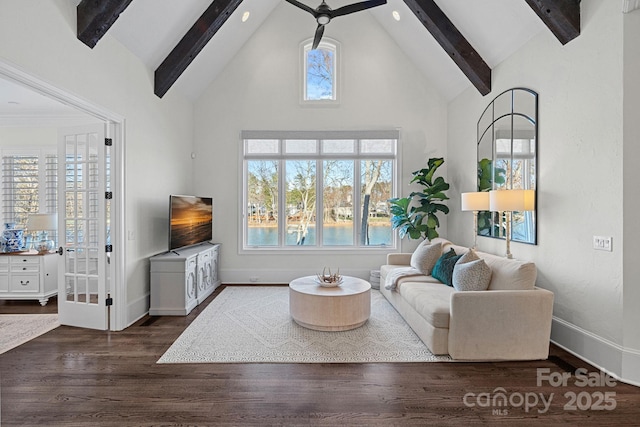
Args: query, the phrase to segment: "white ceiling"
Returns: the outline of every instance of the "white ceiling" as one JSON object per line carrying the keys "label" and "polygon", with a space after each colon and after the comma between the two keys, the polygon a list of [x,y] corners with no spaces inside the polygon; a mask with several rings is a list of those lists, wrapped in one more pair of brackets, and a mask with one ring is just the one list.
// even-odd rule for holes
{"label": "white ceiling", "polygon": [[0,127],[51,126],[71,126],[95,122],[96,119],[80,112],[76,109],[63,104],[22,85],[4,78],[0,75]]}
{"label": "white ceiling", "polygon": [[[530,7],[522,0],[484,0],[480,1],[458,0],[436,0],[439,6],[489,65],[493,67],[509,56],[535,35],[546,28]],[[120,16],[109,32],[148,66],[151,71],[155,70],[211,2],[211,0],[134,0]],[[311,16],[283,0],[244,0],[225,24],[195,59],[170,90],[179,90],[194,101],[215,78],[247,40],[271,13],[286,13],[289,19],[309,19],[309,33],[300,34],[296,44],[300,41],[313,36],[316,24]],[[351,20],[351,25],[357,25],[361,20],[358,15],[364,13],[370,13],[421,71],[440,91],[445,100],[450,100],[470,85],[469,81],[408,8],[402,0],[388,0],[387,4],[369,10],[338,18],[342,20]],[[328,0],[329,6],[335,9],[358,0]],[[319,4],[319,0],[303,0],[304,3],[314,8]],[[251,12],[249,20],[243,24],[240,19],[245,11]],[[399,22],[393,19],[392,13],[395,9],[402,16]],[[331,34],[331,23],[326,28],[325,36]],[[75,6],[80,0],[70,0]],[[332,35],[333,38],[339,39],[339,35]]]}
{"label": "white ceiling", "polygon": [[[549,31],[524,0],[435,0],[439,6],[492,69],[541,31]],[[135,55],[153,72],[213,0],[134,0],[109,30],[109,34],[118,40]],[[313,36],[316,25],[311,16],[283,0],[244,0],[235,12],[195,59],[170,90],[178,90],[194,101],[218,75],[235,54],[272,13],[287,14],[287,20],[305,19],[309,20],[309,32],[299,34],[296,44]],[[388,0],[388,4],[337,19],[350,21],[351,25],[370,25],[371,20],[363,20],[357,15],[370,13],[423,74],[438,89],[445,100],[449,101],[471,85],[468,79],[454,63],[407,7],[403,0]],[[77,112],[64,105],[0,78],[0,117],[4,123],[7,117],[20,120],[35,116],[44,116],[48,118],[78,116]],[[624,13],[640,8],[640,0],[621,0]],[[359,0],[327,0],[329,5],[334,9]],[[330,23],[325,34],[339,40],[339,34],[333,34]],[[301,0],[315,9],[320,0]],[[241,17],[246,10],[251,13],[249,20],[242,24]],[[400,21],[393,20],[392,11],[400,13]],[[68,0],[75,7],[81,0]]]}

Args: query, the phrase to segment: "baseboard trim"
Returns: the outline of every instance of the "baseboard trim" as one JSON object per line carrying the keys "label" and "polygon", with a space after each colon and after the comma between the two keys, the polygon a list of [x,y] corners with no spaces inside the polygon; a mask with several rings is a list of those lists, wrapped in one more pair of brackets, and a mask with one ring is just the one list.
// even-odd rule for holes
{"label": "baseboard trim", "polygon": [[[296,278],[315,275],[322,272],[321,267],[317,270],[304,269],[294,270],[270,270],[226,269],[220,271],[220,276],[223,284],[250,284],[263,285],[284,284],[288,283]],[[371,270],[340,268],[340,274],[348,276],[358,277],[369,281]]]}
{"label": "baseboard trim", "polygon": [[626,348],[554,316],[552,323],[551,342],[563,349],[615,378],[620,381],[636,386],[640,386],[640,351]]}
{"label": "baseboard trim", "polygon": [[150,307],[150,294],[147,294],[131,302],[127,306],[127,327],[132,325],[139,320],[148,314]]}

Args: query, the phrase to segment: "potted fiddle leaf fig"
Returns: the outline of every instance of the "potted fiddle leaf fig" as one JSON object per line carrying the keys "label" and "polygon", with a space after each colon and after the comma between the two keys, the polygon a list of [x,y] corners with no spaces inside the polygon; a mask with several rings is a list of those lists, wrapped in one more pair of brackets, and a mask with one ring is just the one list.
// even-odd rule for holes
{"label": "potted fiddle leaf fig", "polygon": [[413,178],[409,183],[417,183],[424,187],[422,191],[414,191],[407,197],[389,199],[390,207],[392,228],[398,230],[400,238],[407,236],[411,239],[425,239],[430,240],[439,236],[437,229],[440,225],[437,213],[449,214],[449,207],[439,202],[449,199],[444,192],[449,189],[449,184],[441,177],[434,178],[436,171],[444,162],[444,158],[429,158],[427,167],[412,173]]}

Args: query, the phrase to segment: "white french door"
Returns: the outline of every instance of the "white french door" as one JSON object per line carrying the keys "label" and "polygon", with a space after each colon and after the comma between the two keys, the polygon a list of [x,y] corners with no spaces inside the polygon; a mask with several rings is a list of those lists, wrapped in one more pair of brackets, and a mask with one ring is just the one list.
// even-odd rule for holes
{"label": "white french door", "polygon": [[105,144],[105,124],[98,124],[83,127],[63,130],[59,133],[58,162],[58,252],[59,256],[58,269],[58,309],[61,324],[93,329],[106,330],[108,326],[106,285],[107,279],[107,206],[105,192],[109,180],[108,169],[108,148]]}

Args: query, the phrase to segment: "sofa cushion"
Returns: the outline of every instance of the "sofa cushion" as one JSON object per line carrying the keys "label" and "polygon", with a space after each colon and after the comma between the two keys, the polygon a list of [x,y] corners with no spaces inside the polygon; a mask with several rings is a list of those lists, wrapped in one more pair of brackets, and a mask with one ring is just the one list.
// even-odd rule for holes
{"label": "sofa cushion", "polygon": [[478,259],[468,262],[462,262],[462,257],[454,268],[452,278],[453,287],[458,291],[486,291],[490,283],[492,274],[491,270],[487,265],[484,260]]}
{"label": "sofa cushion", "polygon": [[480,259],[474,249],[470,249],[465,252],[464,252],[462,256],[459,260],[457,264],[467,263],[473,261]]}
{"label": "sofa cushion", "polygon": [[534,262],[526,262],[488,254],[477,253],[486,263],[491,268],[492,276],[488,290],[530,290],[534,289],[537,275],[537,270]]}
{"label": "sofa cushion", "polygon": [[454,267],[456,263],[462,255],[456,255],[456,252],[452,249],[442,255],[437,261],[432,271],[431,275],[438,280],[444,284],[449,286],[453,286],[452,281],[452,276]]}
{"label": "sofa cushion", "polygon": [[406,282],[399,287],[398,291],[405,301],[414,308],[419,315],[435,328],[448,328],[450,316],[450,302],[451,294],[456,291],[452,287],[446,286],[440,283],[424,283]]}
{"label": "sofa cushion", "polygon": [[425,275],[431,275],[431,272],[436,262],[442,254],[441,243],[435,243],[433,244],[421,244],[416,248],[411,257],[410,266],[418,270]]}

